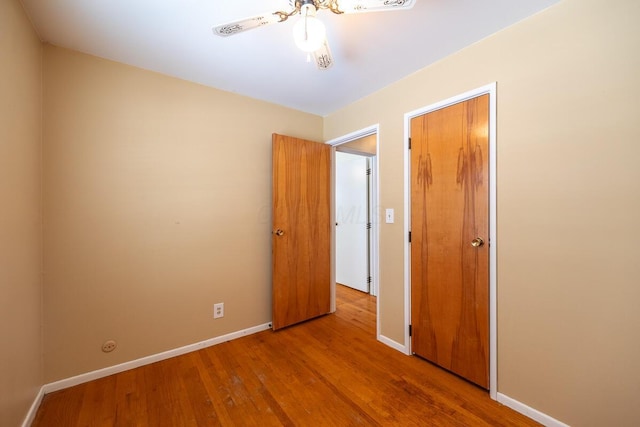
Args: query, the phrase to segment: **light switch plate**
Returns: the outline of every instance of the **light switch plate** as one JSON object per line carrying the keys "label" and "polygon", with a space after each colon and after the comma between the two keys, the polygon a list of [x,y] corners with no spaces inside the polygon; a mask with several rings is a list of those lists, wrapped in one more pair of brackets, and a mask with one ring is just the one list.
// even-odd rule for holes
{"label": "light switch plate", "polygon": [[390,208],[385,210],[385,222],[388,223],[394,223],[394,209]]}

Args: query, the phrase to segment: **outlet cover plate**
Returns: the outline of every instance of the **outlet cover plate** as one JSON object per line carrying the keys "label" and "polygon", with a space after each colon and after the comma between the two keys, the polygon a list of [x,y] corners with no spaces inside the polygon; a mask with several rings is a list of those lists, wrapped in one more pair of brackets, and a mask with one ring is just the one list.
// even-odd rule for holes
{"label": "outlet cover plate", "polygon": [[224,317],[224,303],[217,303],[215,304],[214,305],[214,319],[216,318],[220,318]]}

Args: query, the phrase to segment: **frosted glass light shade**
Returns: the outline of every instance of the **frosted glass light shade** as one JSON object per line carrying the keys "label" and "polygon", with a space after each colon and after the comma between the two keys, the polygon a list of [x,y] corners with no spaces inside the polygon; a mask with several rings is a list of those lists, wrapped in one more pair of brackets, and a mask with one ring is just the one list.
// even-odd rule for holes
{"label": "frosted glass light shade", "polygon": [[319,49],[322,45],[326,36],[326,30],[324,24],[318,19],[313,16],[302,16],[294,26],[293,31],[294,40],[299,49],[305,52],[313,52]]}

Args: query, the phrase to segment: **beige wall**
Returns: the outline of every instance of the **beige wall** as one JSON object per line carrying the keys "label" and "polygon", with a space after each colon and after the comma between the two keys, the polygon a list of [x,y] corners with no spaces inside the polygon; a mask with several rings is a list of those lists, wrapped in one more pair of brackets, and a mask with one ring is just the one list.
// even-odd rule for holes
{"label": "beige wall", "polygon": [[377,147],[377,134],[366,136],[337,146],[335,151],[340,151],[355,154],[376,155]]}
{"label": "beige wall", "polygon": [[[640,3],[634,0],[603,1],[567,0],[325,118],[325,140],[380,122],[380,156],[381,206],[396,208],[397,219],[403,216],[403,114],[494,81],[498,83],[498,364],[498,391],[574,426],[631,426],[640,424],[640,309],[640,267],[637,244],[640,240],[640,124],[638,107],[640,96]],[[380,282],[382,334],[403,343],[403,223],[381,225]]]}
{"label": "beige wall", "polygon": [[[54,381],[269,322],[271,318],[271,214],[271,133],[275,132],[320,141],[322,134],[322,118],[48,45],[44,55],[44,130],[45,284],[45,381]],[[109,338],[117,340],[118,348],[110,354],[101,353],[101,343]],[[213,320],[213,304],[225,302],[225,318]]]}
{"label": "beige wall", "polygon": [[19,2],[15,0],[0,1],[0,349],[0,426],[20,425],[42,384],[42,347],[41,326],[42,276],[41,165],[41,87],[42,53],[41,45]]}

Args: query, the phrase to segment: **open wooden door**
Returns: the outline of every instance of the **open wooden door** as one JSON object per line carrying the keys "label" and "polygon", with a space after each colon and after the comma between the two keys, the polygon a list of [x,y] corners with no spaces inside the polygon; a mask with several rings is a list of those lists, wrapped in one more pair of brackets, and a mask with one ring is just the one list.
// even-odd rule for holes
{"label": "open wooden door", "polygon": [[272,205],[273,231],[272,246],[273,268],[272,272],[273,288],[273,315],[272,323],[274,331],[330,312],[331,200],[331,146],[324,144],[281,135],[273,134],[273,186]]}
{"label": "open wooden door", "polygon": [[417,354],[487,389],[489,376],[489,176],[488,166],[489,114],[489,95],[484,95],[411,119],[411,283],[412,351]]}

